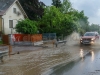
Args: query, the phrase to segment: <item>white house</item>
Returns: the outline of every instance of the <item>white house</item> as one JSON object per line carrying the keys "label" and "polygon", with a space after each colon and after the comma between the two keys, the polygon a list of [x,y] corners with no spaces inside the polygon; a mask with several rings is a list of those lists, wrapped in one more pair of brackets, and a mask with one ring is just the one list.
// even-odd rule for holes
{"label": "white house", "polygon": [[0,0],[0,33],[8,34],[12,34],[16,33],[15,29],[14,28],[16,25],[18,21],[18,20],[22,20],[26,18],[28,18],[25,12],[20,4],[18,0]]}

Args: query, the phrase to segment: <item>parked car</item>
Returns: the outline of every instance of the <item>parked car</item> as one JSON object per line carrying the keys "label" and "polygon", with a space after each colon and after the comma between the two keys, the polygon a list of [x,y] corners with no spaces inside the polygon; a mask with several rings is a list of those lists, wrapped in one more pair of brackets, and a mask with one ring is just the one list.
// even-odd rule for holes
{"label": "parked car", "polygon": [[94,44],[97,39],[99,39],[99,33],[97,32],[86,32],[81,38],[80,40],[80,44]]}

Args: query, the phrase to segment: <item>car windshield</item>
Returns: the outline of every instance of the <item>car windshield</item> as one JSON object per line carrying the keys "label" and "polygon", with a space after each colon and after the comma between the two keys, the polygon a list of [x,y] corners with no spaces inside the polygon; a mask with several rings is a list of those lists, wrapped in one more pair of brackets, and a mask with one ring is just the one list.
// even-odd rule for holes
{"label": "car windshield", "polygon": [[84,36],[95,36],[95,33],[85,33]]}

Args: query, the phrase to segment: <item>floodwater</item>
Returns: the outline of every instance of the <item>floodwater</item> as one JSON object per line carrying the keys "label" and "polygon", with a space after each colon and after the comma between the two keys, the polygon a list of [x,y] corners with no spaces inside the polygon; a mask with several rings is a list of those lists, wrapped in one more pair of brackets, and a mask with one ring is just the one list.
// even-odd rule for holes
{"label": "floodwater", "polygon": [[52,68],[52,72],[49,74],[47,75],[100,75],[100,66],[99,68],[100,62],[100,49],[98,48],[93,48],[91,49],[87,49],[90,51],[88,52],[84,55],[83,54],[85,51],[85,49],[81,49],[80,52],[80,58],[76,59],[78,60],[70,61],[69,63],[65,63]]}
{"label": "floodwater", "polygon": [[[81,74],[90,75],[88,74],[92,75],[92,73],[99,72],[99,52],[99,41],[96,45],[90,46],[80,46],[79,43],[79,39],[80,39],[78,34],[76,33],[75,33],[65,39],[67,40],[67,41],[66,45],[63,44],[59,44],[57,48],[55,47],[51,44],[47,44],[45,45],[49,47],[38,49],[40,50],[31,51],[28,52],[28,51],[30,48],[26,47],[24,48],[23,46],[23,50],[26,50],[27,48],[27,51],[21,53],[12,55],[10,57],[8,56],[4,57],[4,63],[0,63],[0,75],[83,75]],[[15,47],[19,52],[21,48],[19,47]],[[31,47],[31,50],[34,48],[34,47]],[[94,68],[94,64],[96,63],[95,67]]]}
{"label": "floodwater", "polygon": [[[47,74],[50,75],[100,75],[100,66],[99,68],[100,62],[100,40],[97,40],[94,45],[84,45],[79,47],[78,45],[78,41],[77,44],[75,41],[68,44],[69,45],[73,46],[73,48],[76,48],[72,50],[76,51],[80,51],[77,53],[80,53],[75,56],[78,56],[80,54],[80,55],[77,59],[73,60],[72,60],[68,63],[64,63],[56,66],[50,69],[52,70]],[[81,50],[78,50],[78,46],[79,48]]]}

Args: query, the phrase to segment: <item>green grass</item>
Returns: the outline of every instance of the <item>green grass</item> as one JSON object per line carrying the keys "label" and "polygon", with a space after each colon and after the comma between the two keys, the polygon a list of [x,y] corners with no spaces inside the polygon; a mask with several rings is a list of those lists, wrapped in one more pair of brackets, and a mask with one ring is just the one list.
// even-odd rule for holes
{"label": "green grass", "polygon": [[3,44],[3,41],[0,41],[0,45]]}

